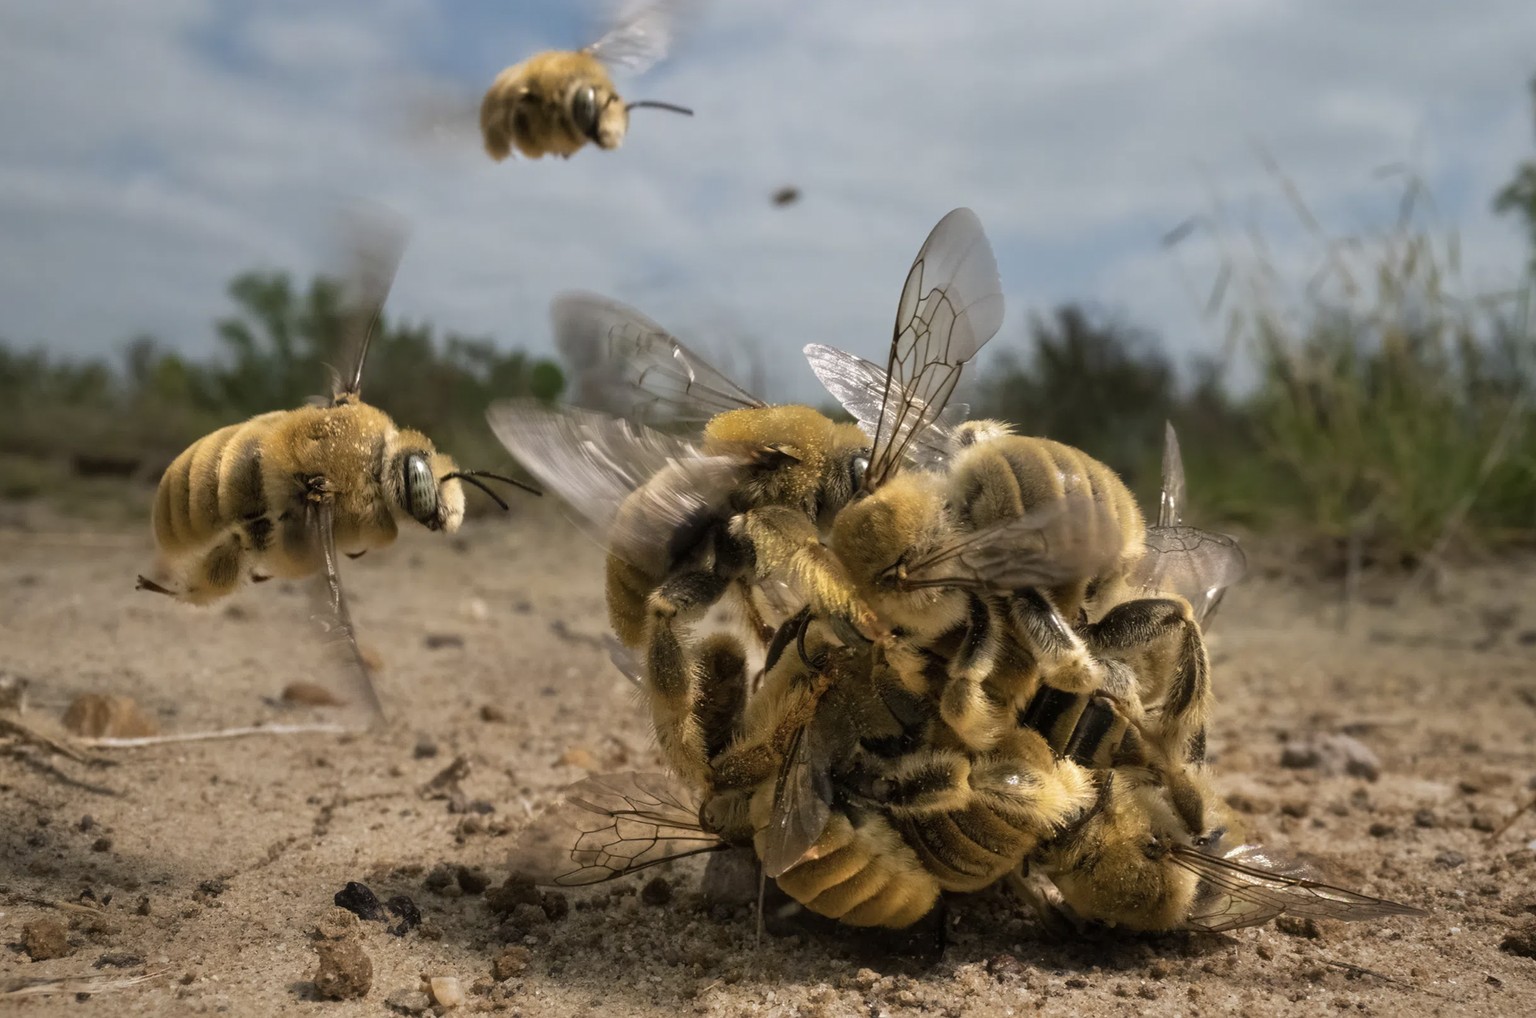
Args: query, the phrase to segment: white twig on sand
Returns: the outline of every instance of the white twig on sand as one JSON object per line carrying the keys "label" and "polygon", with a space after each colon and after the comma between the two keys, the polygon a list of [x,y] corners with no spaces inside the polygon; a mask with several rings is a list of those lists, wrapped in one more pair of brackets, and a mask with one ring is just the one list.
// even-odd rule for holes
{"label": "white twig on sand", "polygon": [[78,993],[95,994],[128,988],[148,981],[169,972],[169,968],[162,968],[131,976],[89,975],[50,980],[28,981],[0,991],[0,999],[5,999],[66,993]]}
{"label": "white twig on sand", "polygon": [[363,734],[367,728],[331,723],[282,724],[251,726],[199,732],[175,733],[153,736],[125,738],[107,737],[85,738],[77,740],[79,745],[90,748],[134,748],[188,742],[236,738],[258,735],[282,736],[300,734]]}

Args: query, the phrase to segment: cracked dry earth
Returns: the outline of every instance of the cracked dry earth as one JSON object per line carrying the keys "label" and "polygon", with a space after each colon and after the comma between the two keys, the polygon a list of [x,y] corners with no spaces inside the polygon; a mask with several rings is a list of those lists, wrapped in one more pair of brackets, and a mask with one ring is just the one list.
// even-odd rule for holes
{"label": "cracked dry earth", "polygon": [[[1222,935],[1090,936],[1058,942],[1000,890],[952,902],[943,954],[902,953],[857,931],[775,927],[757,946],[752,906],[705,900],[700,859],[590,889],[540,896],[500,888],[516,833],[561,787],[593,771],[648,770],[659,764],[633,693],[602,650],[601,554],[548,506],[519,507],[508,517],[473,519],[456,539],[411,532],[394,548],[345,565],[362,642],[378,657],[391,724],[376,735],[297,734],[94,751],[107,765],[93,765],[11,741],[0,763],[0,1005],[7,1014],[374,1014],[423,1012],[433,1006],[423,976],[460,1010],[515,1015],[1019,1015],[1536,1014],[1536,810],[1489,837],[1530,796],[1536,768],[1536,571],[1530,558],[1465,569],[1405,607],[1385,604],[1401,577],[1371,577],[1345,631],[1337,623],[1337,586],[1291,576],[1286,555],[1254,553],[1254,576],[1230,594],[1211,639],[1220,708],[1211,741],[1219,788],[1264,841],[1323,863],[1339,884],[1428,908],[1428,917],[1357,924],[1292,922]],[[306,670],[303,590],[273,582],[201,611],[133,591],[133,577],[150,558],[147,532],[71,530],[67,520],[16,510],[0,535],[0,671],[28,681],[27,723],[51,730],[73,696],[90,691],[130,695],[168,732],[323,718],[322,708],[283,706],[275,695]],[[381,899],[381,922],[358,922],[331,902],[353,880]],[[328,1001],[317,994],[366,989],[365,997]],[[335,963],[315,982],[322,952]]]}

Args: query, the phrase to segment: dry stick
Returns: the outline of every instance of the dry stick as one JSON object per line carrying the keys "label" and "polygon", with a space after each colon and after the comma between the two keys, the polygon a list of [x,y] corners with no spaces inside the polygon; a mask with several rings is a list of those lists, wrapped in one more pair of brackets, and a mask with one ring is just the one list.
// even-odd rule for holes
{"label": "dry stick", "polygon": [[1436,992],[1373,970],[1345,962],[1326,959],[1322,959],[1322,964],[1349,972],[1357,975],[1368,975],[1388,983],[1396,985],[1418,992],[1448,1000],[1456,1001],[1458,999],[1448,995]]}
{"label": "dry stick", "polygon": [[95,976],[90,975],[28,982],[0,992],[0,999],[4,999],[64,993],[81,993],[94,994],[128,988],[148,981],[167,973],[169,968],[161,968],[138,975],[125,977],[101,975]]}
{"label": "dry stick", "polygon": [[313,733],[328,734],[362,734],[368,730],[363,727],[349,726],[332,723],[252,726],[201,732],[175,733],[165,735],[129,738],[102,737],[79,739],[79,745],[92,748],[134,748],[186,742],[214,740],[259,735],[288,735]]}
{"label": "dry stick", "polygon": [[0,715],[0,734],[11,735],[28,744],[32,744],[67,757],[77,762],[91,764],[99,764],[103,762],[86,756],[70,745],[36,730],[14,718]]}
{"label": "dry stick", "polygon": [[1526,813],[1536,807],[1536,797],[1519,808],[1519,809],[1494,831],[1490,833],[1487,839],[1487,844],[1491,845],[1507,831]]}

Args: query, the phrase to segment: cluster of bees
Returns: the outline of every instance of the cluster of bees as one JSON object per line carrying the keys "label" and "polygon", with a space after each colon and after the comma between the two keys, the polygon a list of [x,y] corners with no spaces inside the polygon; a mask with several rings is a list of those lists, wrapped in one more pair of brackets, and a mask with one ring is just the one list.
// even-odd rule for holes
{"label": "cluster of bees", "polygon": [[[1235,540],[1183,524],[1184,481],[1176,437],[1167,431],[1161,506],[1151,527],[1118,475],[1083,451],[965,414],[949,402],[963,368],[1001,325],[1003,304],[995,260],[975,214],[960,208],[941,219],[919,251],[902,288],[886,366],[822,345],[805,348],[813,370],[856,422],[841,424],[806,406],[766,405],[636,311],[592,294],[566,294],[552,308],[558,346],[582,370],[571,407],[510,400],[490,408],[491,428],[519,461],[603,540],[616,662],[641,688],[669,773],[612,775],[581,782],[525,835],[515,865],[548,883],[583,884],[621,876],[672,858],[732,846],[751,846],[766,877],[811,911],[856,926],[906,927],[930,913],[944,892],[973,892],[1004,880],[1043,915],[1141,930],[1221,930],[1262,923],[1283,913],[1357,921],[1418,910],[1324,884],[1235,835],[1234,820],[1211,792],[1204,756],[1213,686],[1201,629],[1245,564]],[[726,601],[733,621],[707,628],[700,620]]]}
{"label": "cluster of bees", "polygon": [[[1238,836],[1236,821],[1212,793],[1204,753],[1213,692],[1203,630],[1245,563],[1236,541],[1183,523],[1184,479],[1176,437],[1167,430],[1161,503],[1151,526],[1119,476],[1084,451],[967,415],[951,398],[962,372],[1004,320],[997,264],[976,215],[957,208],[924,241],[902,286],[885,366],[824,345],[805,347],[811,368],[854,420],[840,423],[807,406],[764,403],[635,310],[593,294],[566,293],[551,308],[558,346],[579,372],[569,405],[507,400],[489,409],[489,424],[510,453],[602,541],[615,662],[641,689],[668,773],[596,776],[578,785],[524,834],[515,867],[558,885],[600,882],[690,854],[749,846],[769,879],[809,910],[854,926],[907,927],[930,913],[945,892],[974,892],[1003,881],[1044,916],[1144,930],[1227,930],[1290,914],[1356,921],[1419,911],[1329,885]],[[358,699],[382,711],[345,605],[337,559],[388,545],[407,519],[449,534],[463,521],[465,489],[514,478],[459,468],[423,434],[400,427],[359,395],[369,335],[399,260],[399,235],[381,232],[360,247],[349,364],[326,399],[224,428],[191,445],[163,475],[153,511],[159,561],[139,586],[192,603],[211,603],[249,579],[320,576],[327,626],[349,650]],[[633,105],[620,101],[600,64],[621,54],[659,55],[667,38],[653,7],[584,52],[540,55],[503,73],[481,107],[485,145],[493,156],[571,154],[585,143],[617,146]]]}

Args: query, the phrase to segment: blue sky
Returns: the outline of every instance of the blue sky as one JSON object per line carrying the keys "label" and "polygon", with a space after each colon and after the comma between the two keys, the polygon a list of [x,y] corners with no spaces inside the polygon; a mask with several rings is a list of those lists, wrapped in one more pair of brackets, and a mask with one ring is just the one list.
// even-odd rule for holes
{"label": "blue sky", "polygon": [[[1089,301],[1159,333],[1175,355],[1215,352],[1220,337],[1199,317],[1196,296],[1215,275],[1214,245],[1198,237],[1170,255],[1158,239],[1182,219],[1209,210],[1213,193],[1266,223],[1279,257],[1303,275],[1314,253],[1288,222],[1255,146],[1272,151],[1334,231],[1369,229],[1394,213],[1398,185],[1372,178],[1378,166],[1408,160],[1430,180],[1442,220],[1460,229],[1469,288],[1513,285],[1525,256],[1517,226],[1490,215],[1489,196],[1534,149],[1526,81],[1535,70],[1536,4],[1490,0],[1472,17],[1436,0],[1084,2],[1070,5],[1033,0],[701,2],[668,62],[620,85],[627,98],[659,98],[695,107],[696,118],[637,112],[624,149],[532,163],[494,164],[480,152],[473,122],[480,92],[499,69],[544,46],[581,46],[600,32],[604,8],[562,0],[273,0],[244,6],[205,0],[76,0],[0,7],[0,337],[79,355],[110,351],[141,331],[195,354],[213,350],[212,319],[228,309],[224,284],[249,267],[287,268],[302,276],[337,265],[333,213],[352,199],[382,202],[408,219],[413,234],[390,305],[395,314],[547,352],[547,302],[560,289],[589,288],[628,301],[703,347],[763,362],[773,398],[818,394],[798,347],[817,340],[880,356],[906,267],[932,224],[955,205],[975,207],[996,247],[1010,310],[993,348],[1020,347],[1026,317],[1065,300]],[[409,129],[426,109],[463,111],[426,143]],[[768,195],[784,183],[803,189],[799,204],[775,209]]]}

